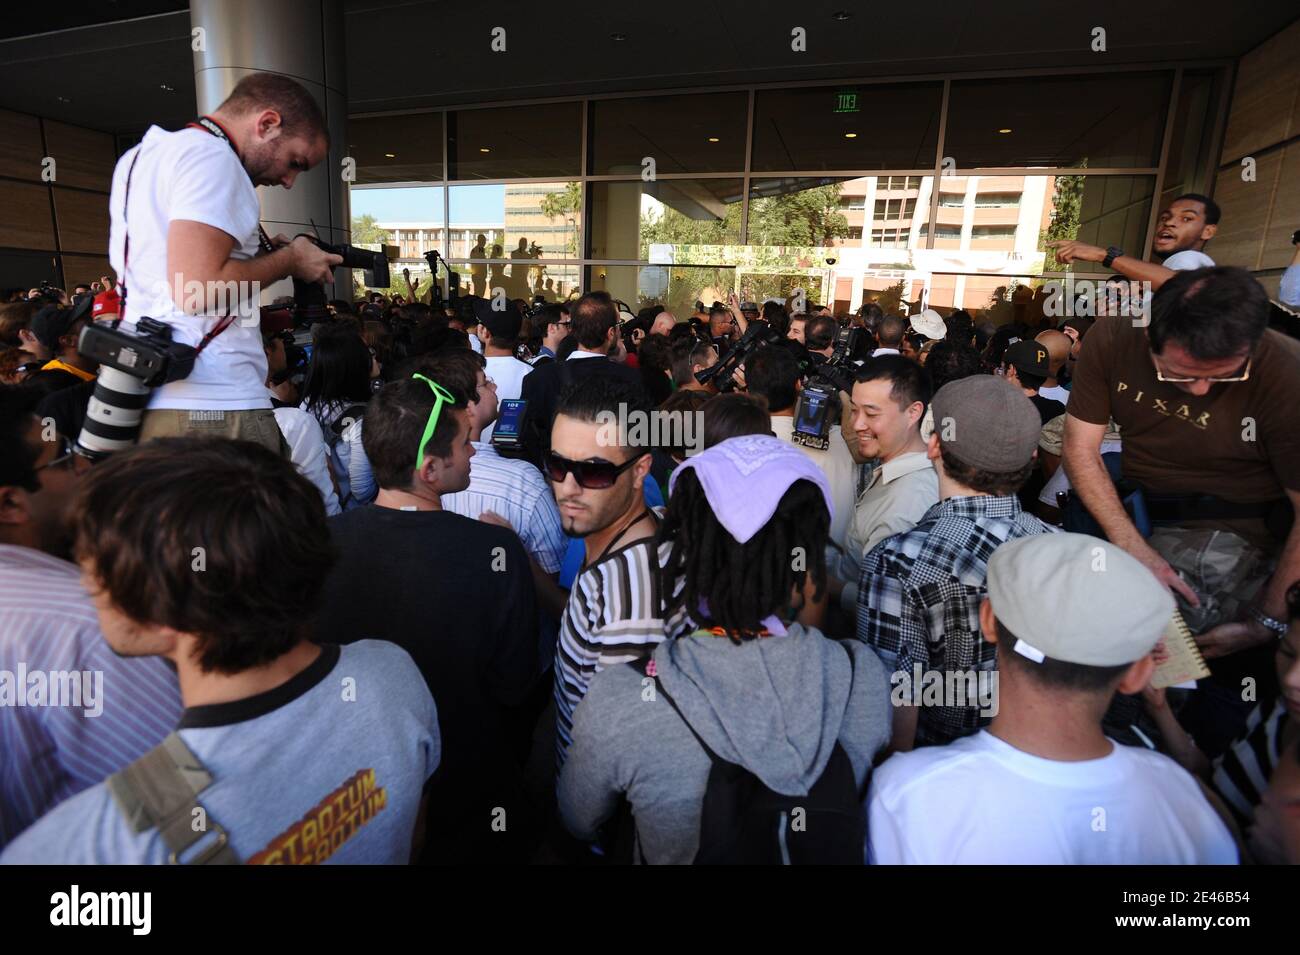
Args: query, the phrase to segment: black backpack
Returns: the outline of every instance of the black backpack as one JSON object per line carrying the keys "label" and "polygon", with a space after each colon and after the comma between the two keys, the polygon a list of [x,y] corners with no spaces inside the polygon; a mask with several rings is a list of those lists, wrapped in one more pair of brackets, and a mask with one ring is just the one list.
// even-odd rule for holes
{"label": "black backpack", "polygon": [[[806,796],[786,796],[773,791],[748,769],[720,758],[695,731],[657,678],[656,688],[691,731],[712,762],[702,806],[699,846],[693,862],[697,865],[864,865],[866,825],[865,812],[850,760],[837,741],[825,768]],[[646,660],[636,666],[644,672]],[[846,648],[852,668],[853,654]]]}

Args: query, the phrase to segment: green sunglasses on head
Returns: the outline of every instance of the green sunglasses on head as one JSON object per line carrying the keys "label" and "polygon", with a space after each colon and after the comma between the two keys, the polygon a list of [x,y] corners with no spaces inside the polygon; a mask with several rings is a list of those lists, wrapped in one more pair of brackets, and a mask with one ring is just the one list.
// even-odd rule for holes
{"label": "green sunglasses on head", "polygon": [[417,454],[416,465],[417,471],[421,468],[425,459],[425,453],[427,445],[435,431],[443,405],[448,403],[455,404],[455,398],[450,392],[429,378],[416,372],[411,378],[421,380],[427,383],[435,395],[435,401],[424,430]]}

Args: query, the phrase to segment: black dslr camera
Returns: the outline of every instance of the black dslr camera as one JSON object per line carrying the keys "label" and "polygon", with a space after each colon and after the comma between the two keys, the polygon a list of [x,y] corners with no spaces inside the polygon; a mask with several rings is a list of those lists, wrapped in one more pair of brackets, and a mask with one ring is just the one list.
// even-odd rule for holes
{"label": "black dslr camera", "polygon": [[[364,249],[349,245],[330,245],[311,235],[300,234],[328,253],[340,256],[343,260],[339,267],[365,270],[364,283],[371,288],[387,288],[391,283],[387,254],[382,249],[378,251]],[[328,320],[329,314],[323,283],[307,282],[295,277],[293,281],[295,306],[294,326],[300,326]]]}
{"label": "black dslr camera", "polygon": [[87,324],[80,332],[78,352],[99,364],[99,371],[77,443],[79,453],[94,460],[136,444],[142,416],[153,388],[186,378],[192,371],[198,351],[193,347],[173,340],[171,327],[150,317],[141,317],[133,330],[102,324]]}

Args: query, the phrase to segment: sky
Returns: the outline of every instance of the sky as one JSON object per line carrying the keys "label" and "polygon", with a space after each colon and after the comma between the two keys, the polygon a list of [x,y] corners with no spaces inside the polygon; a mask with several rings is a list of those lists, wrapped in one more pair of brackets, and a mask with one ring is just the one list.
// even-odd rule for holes
{"label": "sky", "polygon": [[[370,214],[379,222],[394,221],[441,224],[443,219],[442,188],[427,186],[384,188],[353,186],[351,190],[351,211],[354,218]],[[504,225],[505,184],[490,184],[451,187],[450,214],[452,222],[480,225]]]}

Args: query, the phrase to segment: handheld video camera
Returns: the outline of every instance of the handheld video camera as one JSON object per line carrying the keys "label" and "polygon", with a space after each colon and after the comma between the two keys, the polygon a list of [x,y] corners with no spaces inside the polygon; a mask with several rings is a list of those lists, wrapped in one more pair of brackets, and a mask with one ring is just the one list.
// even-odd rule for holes
{"label": "handheld video camera", "polygon": [[839,417],[839,393],[852,391],[857,368],[851,358],[863,329],[855,326],[846,326],[839,329],[831,357],[813,369],[798,398],[794,415],[795,421],[791,439],[793,443],[824,450],[830,446],[830,429]]}
{"label": "handheld video camera", "polygon": [[735,389],[735,373],[744,361],[758,348],[764,345],[779,343],[780,338],[766,323],[752,322],[746,331],[714,365],[695,373],[697,383],[706,384],[712,381],[719,392],[729,392]]}

